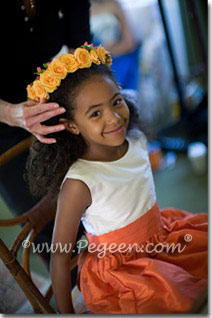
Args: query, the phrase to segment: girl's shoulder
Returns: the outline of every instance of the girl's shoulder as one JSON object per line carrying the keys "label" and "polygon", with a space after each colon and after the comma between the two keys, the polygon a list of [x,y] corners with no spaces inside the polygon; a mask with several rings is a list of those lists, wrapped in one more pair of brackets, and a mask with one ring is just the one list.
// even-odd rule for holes
{"label": "girl's shoulder", "polygon": [[129,142],[129,149],[130,154],[128,160],[130,160],[135,163],[136,159],[139,163],[140,159],[142,162],[139,164],[142,164],[143,160],[148,163],[149,159],[147,145],[147,139],[145,135],[142,131],[135,129],[133,129],[128,132],[127,139]]}
{"label": "girl's shoulder", "polygon": [[128,131],[127,138],[131,143],[136,144],[141,144],[142,148],[146,149],[147,141],[147,139],[145,135],[141,130],[136,129],[132,129]]}
{"label": "girl's shoulder", "polygon": [[91,188],[94,184],[95,167],[92,166],[94,165],[89,165],[84,162],[85,161],[77,160],[76,162],[71,165],[66,174],[62,183],[61,187],[67,178],[79,180],[85,183],[88,187],[89,188]]}

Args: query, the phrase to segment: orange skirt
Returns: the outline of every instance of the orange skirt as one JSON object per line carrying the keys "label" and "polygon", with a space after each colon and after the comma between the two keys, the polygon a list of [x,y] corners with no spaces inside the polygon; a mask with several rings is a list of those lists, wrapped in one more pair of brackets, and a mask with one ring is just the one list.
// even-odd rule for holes
{"label": "orange skirt", "polygon": [[87,234],[88,243],[88,249],[81,254],[79,260],[79,286],[86,305],[93,313],[106,314],[154,314],[185,313],[190,309],[207,284],[207,269],[208,257],[207,248],[208,244],[207,227],[207,214],[200,214],[194,215],[184,211],[172,208],[165,209],[160,211],[156,202],[151,209],[137,220],[122,228],[99,236]]}

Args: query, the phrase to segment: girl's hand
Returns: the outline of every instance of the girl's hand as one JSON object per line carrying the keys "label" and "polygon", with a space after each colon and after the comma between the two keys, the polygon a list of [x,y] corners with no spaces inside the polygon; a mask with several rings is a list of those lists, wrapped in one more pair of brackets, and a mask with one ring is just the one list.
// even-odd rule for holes
{"label": "girl's hand", "polygon": [[7,123],[11,126],[15,126],[23,128],[33,134],[40,142],[48,144],[55,143],[57,139],[51,138],[46,138],[45,135],[63,130],[65,129],[65,126],[62,124],[52,126],[48,126],[42,125],[42,121],[43,122],[53,117],[65,112],[65,109],[54,103],[46,103],[45,98],[39,103],[32,101],[26,101],[22,103],[13,105],[14,104],[7,104],[8,108],[8,114],[7,112],[8,118]]}

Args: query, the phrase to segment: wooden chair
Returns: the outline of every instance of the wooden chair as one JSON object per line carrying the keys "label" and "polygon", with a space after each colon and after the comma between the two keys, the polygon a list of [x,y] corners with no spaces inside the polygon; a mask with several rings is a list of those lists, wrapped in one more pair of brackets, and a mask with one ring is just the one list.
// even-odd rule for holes
{"label": "wooden chair", "polygon": [[[21,215],[8,220],[0,220],[0,226],[8,227],[19,224],[25,224],[9,249],[0,238],[0,258],[8,269],[24,293],[31,304],[35,313],[40,314],[51,314],[56,313],[49,303],[53,294],[51,284],[49,287],[45,295],[42,295],[38,288],[33,281],[31,276],[29,259],[31,246],[35,238],[48,222],[54,219],[56,211],[56,204],[49,200],[48,196],[46,196],[37,204],[28,211]],[[1,155],[0,156],[0,167],[4,165],[15,157],[28,149],[32,142],[32,137],[29,137],[13,147]],[[29,247],[23,249],[22,258],[22,264],[19,263],[17,259],[18,252],[24,240],[30,241]],[[77,264],[77,255],[71,261],[71,271]],[[75,290],[75,298],[77,298]]]}

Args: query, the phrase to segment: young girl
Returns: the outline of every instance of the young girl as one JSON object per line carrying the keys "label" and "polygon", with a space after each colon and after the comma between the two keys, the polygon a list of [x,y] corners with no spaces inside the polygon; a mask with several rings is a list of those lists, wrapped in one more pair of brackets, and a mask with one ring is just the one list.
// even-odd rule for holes
{"label": "young girl", "polygon": [[[177,209],[167,209],[160,211],[157,204],[152,174],[147,152],[145,135],[140,131],[138,118],[134,105],[124,97],[108,66],[111,62],[109,54],[101,46],[96,49],[91,45],[85,45],[76,50],[74,54],[63,55],[49,64],[46,71],[39,70],[40,76],[32,85],[27,87],[29,97],[37,100],[50,97],[50,102],[56,102],[67,110],[56,121],[66,125],[66,131],[58,132],[57,141],[54,145],[41,144],[38,140],[34,142],[28,162],[28,176],[31,186],[31,191],[36,194],[50,193],[55,198],[59,192],[53,239],[53,246],[74,247],[78,228],[81,219],[85,229],[89,247],[81,253],[79,260],[79,286],[85,302],[91,312],[103,314],[133,314],[137,313],[154,314],[181,313],[189,311],[195,301],[207,284],[207,214],[194,215]],[[52,253],[51,266],[51,275],[54,293],[59,311],[63,314],[74,312],[71,296],[70,261],[72,251],[61,252],[58,248],[57,253]],[[52,118],[46,124],[55,124],[56,119]]]}

